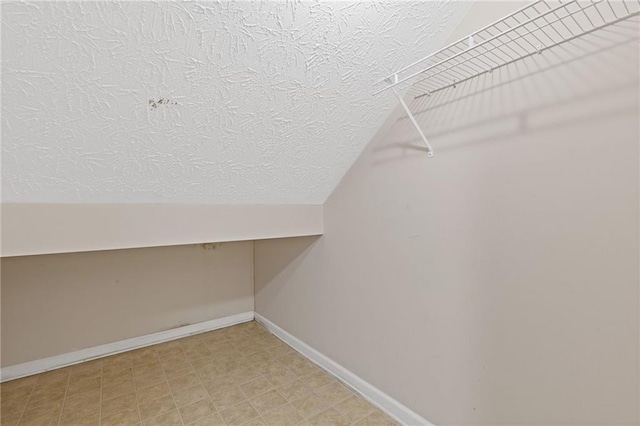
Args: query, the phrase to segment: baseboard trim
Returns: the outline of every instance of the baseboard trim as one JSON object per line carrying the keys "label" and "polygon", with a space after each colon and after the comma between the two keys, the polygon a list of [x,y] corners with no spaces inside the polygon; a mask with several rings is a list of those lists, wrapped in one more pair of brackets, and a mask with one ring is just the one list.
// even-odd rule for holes
{"label": "baseboard trim", "polygon": [[434,425],[391,397],[353,373],[331,359],[305,343],[256,312],[255,315],[255,320],[261,324],[281,340],[306,357],[323,369],[354,390],[375,406],[400,423],[406,425],[417,425],[434,426]]}
{"label": "baseboard trim", "polygon": [[253,320],[255,313],[251,311],[190,325],[137,337],[67,353],[42,359],[6,367],[0,369],[0,382],[3,382],[87,361],[131,350],[181,338],[191,335],[210,331]]}
{"label": "baseboard trim", "polygon": [[284,342],[361,395],[371,403],[400,423],[406,425],[415,425],[434,426],[434,425],[391,397],[315,349],[289,333],[258,313],[246,312],[226,317],[132,338],[51,357],[6,367],[0,369],[0,383],[87,361],[112,355],[131,350],[177,339],[250,321],[254,319]]}

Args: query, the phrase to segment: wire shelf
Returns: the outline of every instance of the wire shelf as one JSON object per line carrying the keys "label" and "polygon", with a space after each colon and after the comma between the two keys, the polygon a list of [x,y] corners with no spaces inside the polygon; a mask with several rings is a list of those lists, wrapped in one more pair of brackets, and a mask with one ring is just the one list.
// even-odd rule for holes
{"label": "wire shelf", "polygon": [[541,54],[546,50],[578,38],[640,14],[640,0],[565,0],[561,2],[538,0],[446,47],[411,64],[376,83],[377,90],[374,95],[390,90],[404,90],[414,98],[427,96],[523,59]]}

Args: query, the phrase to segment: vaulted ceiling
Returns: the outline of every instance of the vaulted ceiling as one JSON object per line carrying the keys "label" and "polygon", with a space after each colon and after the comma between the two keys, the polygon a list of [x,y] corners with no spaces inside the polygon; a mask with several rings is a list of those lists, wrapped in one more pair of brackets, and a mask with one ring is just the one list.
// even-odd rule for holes
{"label": "vaulted ceiling", "polygon": [[468,3],[447,1],[306,2],[290,1],[230,2],[4,2],[2,6],[2,198],[4,202],[125,203],[183,203],[322,204],[397,102],[388,94],[372,98],[373,83],[395,69],[435,50],[467,10]]}

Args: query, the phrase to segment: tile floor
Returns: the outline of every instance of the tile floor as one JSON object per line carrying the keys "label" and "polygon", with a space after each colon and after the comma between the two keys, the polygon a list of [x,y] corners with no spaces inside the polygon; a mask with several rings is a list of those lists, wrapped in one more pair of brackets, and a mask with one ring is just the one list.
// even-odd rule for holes
{"label": "tile floor", "polygon": [[255,321],[189,337],[1,384],[0,422],[2,426],[25,425],[67,425],[74,426],[97,425],[328,425],[396,425],[393,421],[276,338]]}

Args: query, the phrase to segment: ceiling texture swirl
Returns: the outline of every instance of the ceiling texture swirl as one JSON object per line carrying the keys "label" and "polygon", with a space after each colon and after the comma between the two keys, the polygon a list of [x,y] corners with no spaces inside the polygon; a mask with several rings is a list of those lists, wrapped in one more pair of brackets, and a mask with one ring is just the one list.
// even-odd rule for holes
{"label": "ceiling texture swirl", "polygon": [[463,2],[443,1],[308,2],[304,1],[219,2],[103,1],[39,2],[3,2],[2,8],[2,198],[3,202],[262,204],[322,204],[398,102],[388,94],[372,98],[373,83],[390,72],[435,50],[460,20],[469,5]]}

